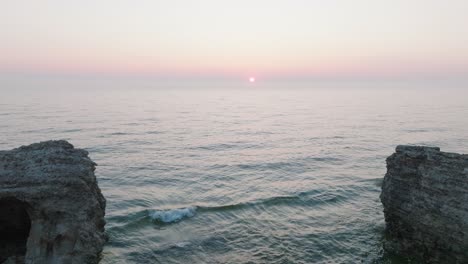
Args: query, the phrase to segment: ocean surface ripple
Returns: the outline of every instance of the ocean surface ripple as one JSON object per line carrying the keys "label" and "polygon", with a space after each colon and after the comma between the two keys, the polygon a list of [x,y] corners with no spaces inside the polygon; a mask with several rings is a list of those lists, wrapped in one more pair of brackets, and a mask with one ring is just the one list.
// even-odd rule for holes
{"label": "ocean surface ripple", "polygon": [[445,151],[468,152],[468,105],[461,94],[414,91],[352,90],[288,90],[259,88],[254,90],[238,89],[94,90],[67,90],[43,92],[14,93],[0,97],[0,131],[2,138],[0,149],[8,149],[35,142],[52,139],[66,139],[77,147],[87,149],[98,166],[96,172],[100,186],[107,200],[106,227],[110,239],[103,252],[102,263],[368,263],[404,263],[382,251],[384,224],[381,204],[379,198],[382,179],[385,172],[385,159],[398,144],[417,144],[441,147]]}

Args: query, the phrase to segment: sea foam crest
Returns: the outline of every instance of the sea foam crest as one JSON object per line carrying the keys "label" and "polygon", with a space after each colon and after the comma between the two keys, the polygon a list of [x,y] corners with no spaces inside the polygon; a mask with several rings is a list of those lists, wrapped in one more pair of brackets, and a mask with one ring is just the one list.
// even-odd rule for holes
{"label": "sea foam crest", "polygon": [[189,207],[185,208],[176,209],[168,210],[153,210],[149,211],[149,215],[152,220],[158,221],[166,223],[170,223],[177,222],[185,218],[189,218],[194,216],[196,213],[196,207]]}

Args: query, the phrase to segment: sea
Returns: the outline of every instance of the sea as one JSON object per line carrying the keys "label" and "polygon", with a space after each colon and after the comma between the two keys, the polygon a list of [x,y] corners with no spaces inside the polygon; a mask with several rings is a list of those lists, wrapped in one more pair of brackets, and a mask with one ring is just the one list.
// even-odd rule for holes
{"label": "sea", "polygon": [[329,85],[317,83],[270,85],[253,83],[196,85],[162,83],[142,85],[122,82],[84,83],[59,82],[47,85],[37,85],[33,82],[21,87],[13,83],[2,83],[0,101],[0,149],[6,150],[41,141],[65,138],[77,148],[86,149],[97,164],[96,177],[106,199],[106,229],[109,239],[103,250],[101,263],[253,263],[410,263],[404,258],[390,255],[382,249],[385,225],[382,205],[379,198],[382,181],[386,171],[386,158],[401,144],[436,146],[447,152],[468,153],[468,86],[453,88],[446,84],[404,84]]}

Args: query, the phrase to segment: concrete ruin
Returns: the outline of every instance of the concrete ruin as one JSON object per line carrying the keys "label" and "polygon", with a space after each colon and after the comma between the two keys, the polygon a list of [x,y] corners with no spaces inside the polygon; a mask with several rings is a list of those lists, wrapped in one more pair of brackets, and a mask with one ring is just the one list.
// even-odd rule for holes
{"label": "concrete ruin", "polygon": [[384,243],[384,249],[388,252],[414,259],[420,263],[468,263],[468,155],[441,152],[439,148],[411,146],[398,146],[395,153],[387,158],[387,170],[382,187],[381,200],[383,204],[386,224],[386,239]]}
{"label": "concrete ruin", "polygon": [[106,202],[98,186],[94,172],[96,164],[88,158],[88,153],[84,150],[76,149],[69,143],[65,141],[48,141],[30,145],[7,151],[0,151],[0,263],[98,263],[99,255],[107,238],[104,229],[105,222],[104,218]]}

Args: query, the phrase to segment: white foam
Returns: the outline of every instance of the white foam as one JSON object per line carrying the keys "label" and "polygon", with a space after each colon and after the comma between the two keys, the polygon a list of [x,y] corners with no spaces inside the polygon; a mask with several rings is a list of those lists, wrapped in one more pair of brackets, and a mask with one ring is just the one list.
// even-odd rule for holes
{"label": "white foam", "polygon": [[166,223],[178,222],[184,218],[186,218],[193,217],[196,213],[196,207],[187,207],[189,208],[184,208],[169,210],[155,210],[149,211],[149,216],[154,220],[160,221]]}
{"label": "white foam", "polygon": [[176,245],[174,246],[181,248],[185,247],[191,244],[189,243],[191,242],[179,242],[174,244]]}

